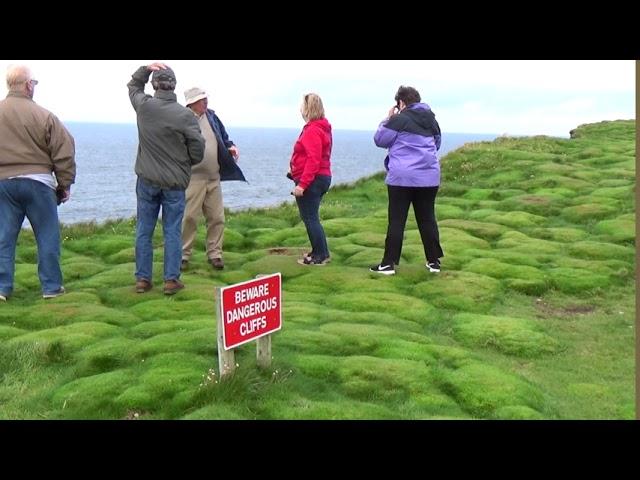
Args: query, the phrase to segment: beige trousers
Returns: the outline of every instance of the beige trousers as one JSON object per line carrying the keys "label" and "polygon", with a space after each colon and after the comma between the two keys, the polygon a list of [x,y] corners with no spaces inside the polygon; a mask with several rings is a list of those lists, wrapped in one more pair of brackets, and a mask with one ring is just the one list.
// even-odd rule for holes
{"label": "beige trousers", "polygon": [[200,212],[204,214],[206,225],[207,253],[207,259],[222,258],[222,251],[225,219],[221,185],[219,180],[212,181],[192,179],[186,191],[186,203],[182,226],[182,259],[189,261],[192,251],[197,232],[197,225]]}

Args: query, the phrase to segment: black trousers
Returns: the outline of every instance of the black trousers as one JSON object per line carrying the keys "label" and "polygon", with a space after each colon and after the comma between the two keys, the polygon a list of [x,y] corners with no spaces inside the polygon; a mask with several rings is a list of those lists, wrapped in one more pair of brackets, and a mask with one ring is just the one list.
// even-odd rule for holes
{"label": "black trousers", "polygon": [[388,227],[385,245],[385,251],[382,264],[399,264],[400,260],[405,226],[408,214],[409,206],[413,204],[414,212],[424,248],[425,256],[428,262],[433,262],[444,256],[439,239],[439,232],[435,215],[435,200],[439,187],[405,187],[388,185]]}

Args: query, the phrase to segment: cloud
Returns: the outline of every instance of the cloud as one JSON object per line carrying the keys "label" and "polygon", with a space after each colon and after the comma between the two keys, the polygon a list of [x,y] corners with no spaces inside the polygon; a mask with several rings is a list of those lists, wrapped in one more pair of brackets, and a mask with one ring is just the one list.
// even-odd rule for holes
{"label": "cloud", "polygon": [[[366,60],[165,60],[176,72],[178,83],[176,93],[179,102],[184,103],[183,90],[198,85],[209,92],[211,105],[228,126],[279,127],[298,128],[302,126],[299,110],[302,94],[312,91],[321,94],[329,119],[335,128],[369,130],[375,129],[392,104],[395,91],[400,84],[415,86],[434,110],[445,131],[472,133],[509,133],[527,135],[543,134],[565,136],[580,123],[635,117],[635,61],[452,61],[400,60],[388,61]],[[128,98],[126,85],[135,69],[154,60],[0,61],[0,71],[4,72],[8,63],[27,63],[41,83],[36,87],[35,100],[65,121],[119,122],[135,123],[135,115]],[[146,93],[153,93],[149,85]]]}

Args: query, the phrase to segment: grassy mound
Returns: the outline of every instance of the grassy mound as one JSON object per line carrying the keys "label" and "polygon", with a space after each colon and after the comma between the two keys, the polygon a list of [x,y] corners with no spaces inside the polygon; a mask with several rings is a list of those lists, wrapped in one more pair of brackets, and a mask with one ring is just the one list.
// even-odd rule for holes
{"label": "grassy mound", "polygon": [[[493,142],[468,143],[442,160],[442,185],[436,204],[443,249],[442,272],[434,275],[425,268],[424,250],[413,216],[409,215],[400,264],[394,277],[383,277],[367,270],[382,258],[387,224],[387,195],[382,174],[330,189],[320,209],[333,261],[322,267],[301,266],[295,260],[310,249],[305,230],[293,201],[275,208],[226,213],[224,271],[214,271],[206,262],[203,221],[200,225],[193,256],[183,278],[187,288],[171,298],[162,295],[162,228],[154,232],[153,290],[142,295],[133,292],[135,219],[65,226],[62,230],[62,267],[68,294],[44,302],[37,275],[35,239],[30,231],[21,231],[16,258],[15,287],[8,302],[0,302],[0,419],[420,419],[441,418],[530,419],[553,418],[634,418],[635,225],[635,121],[615,121],[579,126],[568,140],[543,136],[524,138],[501,137]],[[254,344],[245,344],[234,352],[238,367],[233,377],[221,382],[217,370],[217,345],[215,288],[252,279],[258,274],[281,272],[283,281],[283,329],[273,336],[271,369],[257,369]]]}

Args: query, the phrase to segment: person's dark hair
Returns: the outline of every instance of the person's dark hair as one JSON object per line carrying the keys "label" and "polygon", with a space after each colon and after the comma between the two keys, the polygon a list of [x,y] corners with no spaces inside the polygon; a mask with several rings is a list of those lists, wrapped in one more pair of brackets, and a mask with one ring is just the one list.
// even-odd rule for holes
{"label": "person's dark hair", "polygon": [[152,80],[151,84],[155,91],[156,90],[166,90],[171,91],[175,90],[176,85],[176,81],[174,80]]}
{"label": "person's dark hair", "polygon": [[398,102],[401,100],[408,106],[421,101],[420,93],[414,88],[409,86],[400,86],[395,96],[395,101]]}

